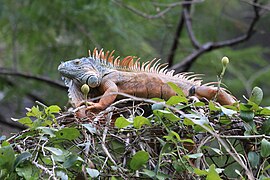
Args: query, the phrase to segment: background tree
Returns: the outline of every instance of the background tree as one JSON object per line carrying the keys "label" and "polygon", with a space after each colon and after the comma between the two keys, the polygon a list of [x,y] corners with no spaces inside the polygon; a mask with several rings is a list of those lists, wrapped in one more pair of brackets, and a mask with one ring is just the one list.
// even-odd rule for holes
{"label": "background tree", "polygon": [[240,99],[243,94],[248,95],[255,85],[259,86],[265,91],[264,105],[268,105],[270,101],[270,95],[266,88],[270,85],[266,79],[270,78],[269,69],[269,14],[270,6],[268,0],[240,0],[236,1],[216,0],[204,1],[200,0],[166,1],[123,1],[119,0],[103,1],[65,1],[57,0],[53,2],[24,0],[24,1],[9,0],[0,2],[0,99],[0,118],[3,123],[10,124],[10,116],[21,116],[22,110],[25,106],[31,106],[36,99],[45,104],[57,104],[65,107],[67,100],[67,93],[56,67],[62,61],[88,55],[87,51],[95,47],[107,50],[116,50],[116,54],[121,56],[132,55],[140,56],[142,60],[150,60],[155,57],[161,58],[163,62],[168,62],[171,68],[181,71],[191,71],[206,75],[202,78],[206,81],[216,81],[216,76],[220,70],[219,60],[225,55],[229,57],[231,61],[224,82],[232,93]]}

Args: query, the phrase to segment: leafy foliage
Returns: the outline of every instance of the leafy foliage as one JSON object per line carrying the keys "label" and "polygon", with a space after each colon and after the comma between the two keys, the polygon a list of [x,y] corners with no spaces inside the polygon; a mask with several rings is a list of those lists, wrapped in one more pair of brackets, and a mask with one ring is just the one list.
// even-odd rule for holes
{"label": "leafy foliage", "polygon": [[[73,113],[68,112],[62,113],[59,107],[54,105],[48,107],[39,105],[28,109],[27,116],[17,120],[30,128],[6,140],[2,139],[0,150],[0,171],[1,179],[14,179],[18,178],[29,179],[51,178],[72,179],[80,177],[91,178],[104,178],[109,176],[113,179],[123,179],[136,177],[156,179],[185,178],[194,179],[201,177],[208,179],[243,178],[259,177],[261,179],[268,177],[270,172],[268,159],[270,155],[269,150],[270,144],[269,130],[268,126],[270,111],[269,107],[261,107],[252,95],[245,103],[237,103],[233,106],[221,106],[213,101],[207,102],[191,101],[184,97],[180,89],[176,89],[178,95],[165,102],[147,100],[143,103],[152,103],[153,114],[146,117],[141,115],[128,114],[123,111],[123,115],[114,120],[105,112],[101,112],[101,116],[95,117],[107,120],[105,124],[97,124],[93,121],[88,122],[73,117]],[[70,117],[72,122],[67,122]],[[112,114],[118,110],[112,110]]]}

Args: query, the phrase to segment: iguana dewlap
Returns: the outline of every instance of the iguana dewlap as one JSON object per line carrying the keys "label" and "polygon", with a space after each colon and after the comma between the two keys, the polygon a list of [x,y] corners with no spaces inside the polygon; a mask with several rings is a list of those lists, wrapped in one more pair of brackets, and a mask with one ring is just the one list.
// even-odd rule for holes
{"label": "iguana dewlap", "polygon": [[201,85],[202,80],[198,78],[190,73],[186,73],[174,74],[174,70],[167,70],[166,64],[159,63],[159,60],[154,60],[143,63],[139,62],[139,58],[128,56],[121,60],[112,56],[114,51],[105,53],[101,50],[99,52],[95,49],[92,55],[89,52],[89,57],[85,57],[64,62],[59,65],[58,69],[65,80],[66,85],[69,87],[69,96],[74,106],[79,106],[84,101],[84,97],[80,89],[83,84],[87,84],[90,88],[89,99],[101,96],[99,101],[91,104],[88,108],[89,110],[94,112],[103,110],[114,102],[118,98],[123,98],[116,94],[119,92],[124,93],[143,98],[149,98],[158,97],[166,100],[176,94],[169,86],[167,83],[172,82],[181,88],[186,96],[194,95],[200,98],[212,99],[216,96],[219,103],[223,105],[230,105],[235,103],[235,98],[222,89],[221,88],[218,92],[216,87],[204,85]]}

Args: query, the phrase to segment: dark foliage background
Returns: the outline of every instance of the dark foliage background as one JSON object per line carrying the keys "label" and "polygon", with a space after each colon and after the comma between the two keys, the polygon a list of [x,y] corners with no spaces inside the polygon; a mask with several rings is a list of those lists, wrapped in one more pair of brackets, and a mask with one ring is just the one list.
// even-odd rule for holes
{"label": "dark foliage background", "polygon": [[[193,1],[185,0],[181,1],[169,0],[165,2],[161,0],[149,1],[127,1],[115,0],[89,1],[85,0],[73,1],[62,1],[2,0],[0,6],[0,121],[4,124],[0,126],[0,131],[8,136],[8,132],[13,132],[21,127],[11,122],[10,117],[21,117],[24,113],[24,107],[31,107],[36,99],[46,105],[57,104],[64,107],[68,101],[66,92],[57,69],[59,62],[87,55],[88,49],[99,48],[106,50],[116,50],[115,54],[120,56],[135,55],[140,57],[143,61],[155,58],[161,58],[163,62],[169,62],[172,68],[177,68],[176,71],[191,71],[204,75],[204,82],[214,81],[221,68],[220,59],[225,55],[230,58],[230,65],[225,76],[224,81],[228,88],[237,98],[242,99],[242,95],[248,96],[254,86],[258,86],[262,88],[265,94],[262,104],[267,107],[270,103],[269,81],[270,75],[269,55],[270,29],[270,5],[268,0],[243,0],[229,1],[223,0]],[[216,44],[211,42],[222,42],[220,47]],[[237,42],[240,37],[244,37],[241,41]],[[182,62],[189,62],[188,66]]]}

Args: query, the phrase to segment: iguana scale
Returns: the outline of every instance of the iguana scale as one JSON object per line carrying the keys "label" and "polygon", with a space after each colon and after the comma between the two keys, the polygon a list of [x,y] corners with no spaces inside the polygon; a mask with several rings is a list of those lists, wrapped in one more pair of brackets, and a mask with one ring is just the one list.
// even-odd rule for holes
{"label": "iguana scale", "polygon": [[128,56],[121,60],[118,56],[116,59],[113,55],[114,51],[105,53],[103,50],[98,51],[94,49],[93,53],[89,52],[89,57],[85,57],[64,62],[59,65],[58,69],[65,80],[66,85],[69,87],[69,96],[72,102],[75,106],[79,106],[84,101],[84,97],[80,89],[83,84],[87,84],[90,88],[89,99],[100,96],[102,96],[98,102],[92,102],[90,106],[87,109],[93,112],[97,112],[103,110],[114,102],[118,98],[123,98],[116,94],[118,92],[124,93],[143,98],[149,98],[158,97],[166,100],[176,94],[169,86],[167,83],[172,82],[182,89],[182,90],[186,96],[194,95],[199,98],[213,99],[216,96],[219,103],[223,105],[230,105],[236,102],[234,97],[221,88],[218,92],[217,87],[201,84],[202,80],[195,75],[190,73],[184,73],[174,74],[174,70],[168,70],[166,64],[162,64],[158,60],[154,59],[151,61],[141,63],[139,58]]}

